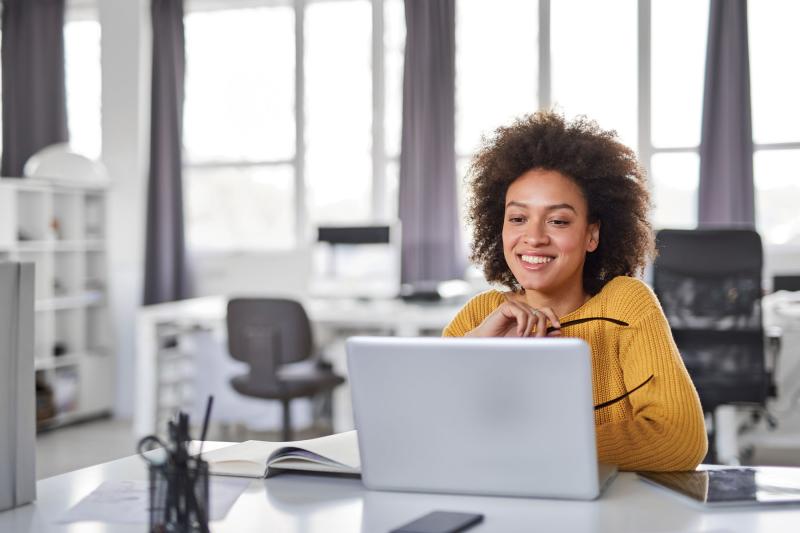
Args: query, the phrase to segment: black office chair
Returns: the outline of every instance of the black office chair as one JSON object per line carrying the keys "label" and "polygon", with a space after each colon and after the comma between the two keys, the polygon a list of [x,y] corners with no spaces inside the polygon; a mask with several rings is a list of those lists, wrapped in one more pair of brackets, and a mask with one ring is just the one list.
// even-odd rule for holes
{"label": "black office chair", "polygon": [[728,229],[700,230],[665,230],[658,231],[656,239],[659,252],[653,271],[653,286],[664,310],[680,353],[697,389],[703,409],[712,416],[708,461],[715,461],[714,434],[716,423],[714,413],[717,406],[725,404],[748,404],[764,408],[768,396],[774,396],[773,370],[779,346],[774,340],[770,342],[769,361],[765,354],[765,338],[761,313],[763,249],[758,233],[752,230]]}
{"label": "black office chair", "polygon": [[[236,298],[229,301],[227,311],[228,346],[231,357],[249,364],[249,374],[235,377],[231,380],[232,387],[242,395],[281,401],[283,412],[283,441],[292,440],[290,403],[293,398],[323,396],[325,414],[330,422],[332,410],[332,390],[346,380],[333,372],[330,365],[319,359],[313,360],[313,342],[310,324],[306,312],[300,303],[292,300],[271,298]],[[292,364],[310,360],[316,364],[309,365]]]}

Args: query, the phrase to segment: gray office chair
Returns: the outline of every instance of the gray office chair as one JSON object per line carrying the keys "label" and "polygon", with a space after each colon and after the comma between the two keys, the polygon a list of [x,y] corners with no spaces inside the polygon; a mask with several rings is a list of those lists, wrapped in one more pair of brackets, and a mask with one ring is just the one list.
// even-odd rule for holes
{"label": "gray office chair", "polygon": [[317,359],[314,364],[303,366],[295,364],[304,361],[314,361],[312,332],[307,314],[300,303],[292,300],[272,298],[236,298],[229,301],[227,308],[228,347],[232,357],[248,364],[250,368],[248,374],[232,378],[231,383],[236,391],[245,396],[281,401],[283,411],[283,441],[292,440],[290,403],[293,398],[323,396],[325,413],[329,421],[332,410],[332,390],[346,380],[334,373],[329,364]]}
{"label": "gray office chair", "polygon": [[[653,285],[671,328],[676,344],[697,389],[703,409],[713,417],[716,407],[725,404],[747,404],[759,407],[771,424],[773,420],[763,409],[768,398],[775,395],[773,371],[779,348],[779,331],[765,336],[761,311],[763,252],[760,236],[755,230],[739,229],[665,230],[658,231],[656,239],[659,254],[654,264]],[[716,460],[711,437],[708,461]],[[709,436],[713,437],[713,422]],[[765,337],[769,342],[765,351]]]}

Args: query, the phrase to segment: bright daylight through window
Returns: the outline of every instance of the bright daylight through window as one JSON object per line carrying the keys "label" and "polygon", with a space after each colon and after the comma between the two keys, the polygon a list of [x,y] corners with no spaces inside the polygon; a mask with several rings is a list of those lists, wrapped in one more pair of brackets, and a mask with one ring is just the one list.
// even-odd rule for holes
{"label": "bright daylight through window", "polygon": [[[223,3],[188,0],[186,21],[187,72],[184,133],[187,232],[190,245],[195,250],[247,250],[284,249],[302,245],[314,224],[359,223],[396,217],[402,104],[402,80],[405,28],[403,0],[307,0],[299,10],[292,1]],[[552,103],[569,117],[583,114],[618,132],[622,141],[635,149],[649,172],[655,206],[655,227],[690,228],[696,226],[700,138],[709,0],[598,2],[594,0],[549,1],[549,18],[541,20],[539,2],[527,0],[456,1],[456,145],[459,186],[482,135],[490,135],[496,127],[540,107],[543,89]],[[750,47],[758,227],[767,243],[800,242],[800,223],[792,203],[800,193],[800,184],[788,170],[800,164],[800,137],[793,126],[800,117],[800,105],[792,95],[800,93],[800,75],[795,70],[774,68],[773,50],[800,49],[800,38],[790,23],[800,17],[800,5],[790,0],[749,3]],[[549,30],[550,67],[538,64],[541,28]],[[383,28],[372,28],[376,8],[383,12]],[[650,8],[649,23],[638,15],[641,6]],[[640,44],[649,43],[650,55],[639,57]],[[640,78],[640,65],[650,73],[649,79]],[[298,50],[297,27],[305,35]],[[649,95],[650,104],[639,102],[642,94]]]}
{"label": "bright daylight through window", "polygon": [[[307,1],[300,10],[291,2],[265,2],[260,8],[248,1],[237,8],[235,1],[205,9],[205,2],[188,2],[185,21],[187,64],[184,124],[186,209],[188,240],[191,249],[216,251],[284,249],[299,245],[316,224],[360,223],[397,214],[391,198],[396,198],[404,35],[404,14],[401,0],[374,2],[367,0],[338,0],[321,2]],[[383,37],[380,41],[383,69],[373,71],[373,6],[382,4],[384,14]],[[375,132],[373,108],[384,117],[382,132]],[[301,27],[304,37],[297,50],[296,28]],[[372,88],[383,87],[383,98],[376,100]],[[384,192],[381,198],[373,198],[373,188],[379,186]],[[383,170],[378,184],[376,165]],[[297,143],[296,132],[302,132],[302,143]],[[304,67],[297,73],[298,55]]]}

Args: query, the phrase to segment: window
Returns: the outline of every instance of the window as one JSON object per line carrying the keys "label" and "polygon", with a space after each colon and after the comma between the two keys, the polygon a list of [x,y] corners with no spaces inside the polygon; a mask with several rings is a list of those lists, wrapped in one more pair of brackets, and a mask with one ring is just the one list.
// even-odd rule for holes
{"label": "window", "polygon": [[[650,79],[646,80],[651,99],[650,116],[650,135],[644,135],[645,142],[640,151],[644,164],[649,167],[650,180],[655,206],[653,221],[656,228],[692,228],[696,226],[700,161],[698,151],[700,141],[705,60],[709,5],[707,0],[677,0],[670,2],[651,2]],[[680,32],[681,38],[675,39],[676,30]]]}
{"label": "window", "polygon": [[[322,1],[238,0],[225,3],[189,0],[185,20],[187,66],[184,123],[186,214],[189,247],[195,250],[254,250],[285,249],[303,244],[316,224],[365,222],[396,214],[396,160],[399,149],[400,112],[404,29],[402,0],[346,0]],[[382,23],[373,28],[373,20],[382,13]]]}
{"label": "window", "polygon": [[[396,218],[402,105],[402,80],[405,34],[403,0],[189,0],[186,20],[187,72],[184,135],[186,154],[187,224],[191,248],[221,250],[286,248],[303,245],[316,223],[359,223]],[[591,0],[497,0],[493,2],[459,0],[456,7],[456,134],[457,176],[460,185],[482,136],[491,135],[496,127],[551,103],[571,118],[582,113],[617,131],[621,141],[635,149],[648,172],[655,205],[654,226],[693,228],[697,222],[700,136],[709,0],[623,0],[602,3]],[[791,0],[749,3],[757,223],[767,243],[800,242],[800,228],[791,205],[800,195],[800,181],[785,170],[800,159],[799,105],[792,96],[800,91],[800,73],[774,67],[775,50],[799,50],[800,38],[789,25],[800,16],[800,7]]]}
{"label": "window", "polygon": [[596,120],[603,128],[616,130],[622,142],[635,149],[637,142],[637,109],[635,104],[637,87],[637,2],[631,0],[611,2],[599,2],[592,0],[558,0],[551,3],[552,100],[569,117],[585,115]]}
{"label": "window", "polygon": [[64,29],[65,71],[68,129],[71,148],[78,153],[93,159],[99,158],[101,151],[101,58],[100,45],[101,31],[96,5],[92,2],[71,2],[67,8]]}
{"label": "window", "polygon": [[[538,108],[538,88],[539,74],[538,55],[538,5],[530,0],[496,0],[492,2],[478,2],[471,0],[460,0],[456,6],[456,147],[460,219],[464,219],[465,196],[464,181],[469,160],[481,144],[482,136],[490,137],[496,128],[522,115],[535,112]],[[463,224],[462,244],[468,246],[470,229]]]}
{"label": "window", "polygon": [[[540,18],[539,2],[506,0],[502,10],[484,3],[461,0],[457,5],[457,147],[459,176],[463,176],[480,138],[515,117],[552,104],[569,118],[582,114],[597,120],[603,128],[616,130],[622,142],[637,150],[650,175],[656,207],[654,215],[656,227],[693,227],[696,223],[696,204],[699,163],[697,148],[699,143],[708,1],[682,0],[671,2],[564,0],[545,2],[550,17]],[[539,46],[551,51],[548,64],[537,64]],[[652,54],[641,59],[637,53],[641,42],[652,47]],[[641,24],[640,8],[652,9],[647,23]],[[640,80],[639,68],[651,73],[652,79]],[[639,104],[641,91],[647,91],[649,99]],[[681,39],[675,40],[676,28],[680,28]],[[539,42],[547,34],[550,42]]]}
{"label": "window", "polygon": [[793,57],[800,48],[800,38],[791,22],[800,16],[800,5],[790,0],[772,0],[768,2],[748,2],[753,137],[755,142],[754,167],[757,227],[766,244],[800,244],[800,218],[797,214],[797,204],[800,197],[800,181],[797,170],[800,166],[800,104],[796,98],[800,88],[800,74],[776,60],[776,56]]}
{"label": "window", "polygon": [[498,127],[523,114],[535,112],[538,107],[537,89],[538,71],[537,41],[538,37],[538,3],[527,0],[498,0],[491,2],[477,2],[470,0],[461,0],[456,7],[456,153],[462,157],[470,157],[480,145],[481,136],[490,135]]}
{"label": "window", "polygon": [[306,43],[305,57],[306,139],[306,201],[309,221],[313,224],[343,223],[369,219],[371,208],[371,159],[372,89],[370,64],[371,48],[371,4],[364,0],[346,0],[337,2],[314,2],[307,5],[305,17]]}
{"label": "window", "polygon": [[291,247],[295,241],[294,218],[295,190],[294,186],[295,130],[294,95],[295,57],[290,51],[294,49],[294,8],[290,5],[223,10],[189,11],[185,18],[186,64],[184,132],[187,238],[190,247],[212,250],[282,248]]}

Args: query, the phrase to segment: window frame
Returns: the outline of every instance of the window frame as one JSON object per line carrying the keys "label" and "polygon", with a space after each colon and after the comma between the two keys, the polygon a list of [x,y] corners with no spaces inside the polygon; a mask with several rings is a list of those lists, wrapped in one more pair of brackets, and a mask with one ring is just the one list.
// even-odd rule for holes
{"label": "window frame", "polygon": [[[308,207],[306,203],[305,90],[305,8],[312,2],[335,2],[340,0],[189,0],[186,13],[203,9],[235,9],[257,6],[290,5],[295,9],[295,155],[290,159],[238,162],[211,161],[202,163],[184,163],[184,167],[226,167],[292,165],[294,172],[294,240],[293,249],[301,248],[309,239]],[[386,59],[388,48],[384,42],[385,28],[385,0],[362,0],[369,3],[372,11],[371,64],[372,94],[372,170],[370,200],[371,220],[380,221],[388,219],[391,209],[386,209],[389,202],[396,202],[397,198],[387,198],[389,191],[387,168],[399,161],[399,155],[388,154],[386,144]],[[637,62],[637,155],[648,176],[652,176],[652,161],[654,156],[661,154],[699,154],[699,145],[673,146],[654,146],[652,132],[652,0],[636,0],[638,57]],[[539,108],[549,108],[552,103],[551,20],[551,0],[538,0],[538,71],[536,103]],[[800,142],[780,143],[754,143],[753,154],[763,150],[800,150]],[[456,164],[461,167],[473,154],[456,153]],[[651,179],[649,183],[652,191],[654,184]]]}
{"label": "window frame", "polygon": [[[295,147],[293,157],[286,159],[274,159],[239,161],[226,161],[184,162],[183,169],[232,168],[290,165],[294,172],[294,232],[292,249],[302,248],[309,240],[313,229],[309,224],[306,190],[306,148],[305,33],[306,7],[312,3],[346,1],[338,0],[188,0],[185,13],[215,10],[232,10],[255,7],[292,6],[294,10],[295,34],[294,52],[295,58],[294,91]],[[384,42],[384,0],[360,0],[369,4],[371,11],[371,80],[372,90],[371,163],[372,173],[369,211],[372,220],[381,221],[389,218],[386,207],[387,181],[387,165],[397,160],[399,156],[389,156],[386,147],[386,83],[385,60],[388,48]],[[278,246],[259,249],[232,247],[226,252],[270,252],[284,250]],[[204,253],[216,253],[209,249],[199,248],[193,252]]]}

